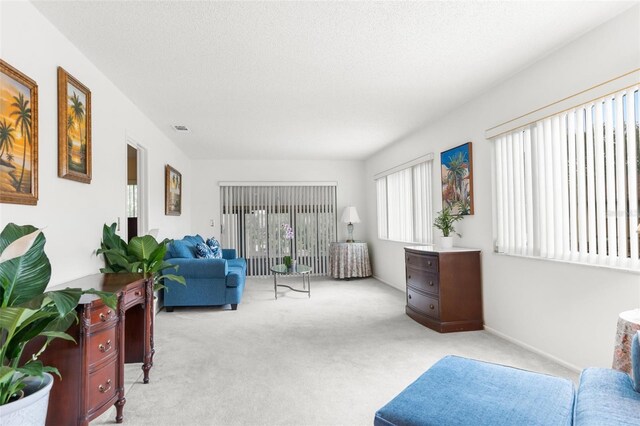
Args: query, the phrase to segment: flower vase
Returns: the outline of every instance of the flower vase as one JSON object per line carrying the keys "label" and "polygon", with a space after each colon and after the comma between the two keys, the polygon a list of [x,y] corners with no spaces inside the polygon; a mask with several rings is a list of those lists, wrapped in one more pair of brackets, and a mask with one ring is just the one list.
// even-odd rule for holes
{"label": "flower vase", "polygon": [[292,260],[291,256],[284,256],[283,258],[283,262],[287,269],[291,269],[292,264]]}

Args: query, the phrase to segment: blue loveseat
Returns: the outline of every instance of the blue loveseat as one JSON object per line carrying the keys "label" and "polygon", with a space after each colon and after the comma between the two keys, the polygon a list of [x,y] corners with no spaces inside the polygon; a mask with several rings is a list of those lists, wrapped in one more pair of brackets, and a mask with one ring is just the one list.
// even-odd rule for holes
{"label": "blue loveseat", "polygon": [[576,393],[572,382],[565,379],[454,356],[447,356],[436,363],[420,377],[375,414],[374,426],[472,425],[477,426],[523,425],[576,426],[623,426],[640,425],[640,330],[632,341],[632,352],[633,378],[624,372],[602,368],[587,368],[581,373],[580,382]]}
{"label": "blue loveseat", "polygon": [[165,259],[172,264],[180,266],[177,271],[171,270],[165,270],[164,272],[184,276],[187,286],[165,279],[164,305],[169,313],[177,306],[215,306],[231,304],[232,310],[236,310],[241,300],[245,284],[246,272],[246,261],[242,258],[237,258],[235,249],[222,249],[222,259],[212,259],[196,258],[195,246],[199,243],[204,243],[204,239],[200,236],[187,236],[180,240],[175,240],[169,243]]}

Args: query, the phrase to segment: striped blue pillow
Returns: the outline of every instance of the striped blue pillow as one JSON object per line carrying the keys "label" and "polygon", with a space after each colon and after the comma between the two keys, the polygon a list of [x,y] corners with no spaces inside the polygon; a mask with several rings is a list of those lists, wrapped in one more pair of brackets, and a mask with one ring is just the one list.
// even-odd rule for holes
{"label": "striped blue pillow", "polygon": [[212,258],[216,258],[212,250],[206,244],[202,243],[198,243],[195,247],[196,255],[197,258],[205,258],[209,259]]}
{"label": "striped blue pillow", "polygon": [[214,258],[222,258],[222,250],[220,246],[220,243],[213,237],[206,240],[206,244],[210,249],[213,253]]}

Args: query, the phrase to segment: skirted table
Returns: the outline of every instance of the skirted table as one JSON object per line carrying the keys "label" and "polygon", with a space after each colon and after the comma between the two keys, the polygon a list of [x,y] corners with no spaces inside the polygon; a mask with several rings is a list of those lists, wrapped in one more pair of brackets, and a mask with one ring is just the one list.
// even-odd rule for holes
{"label": "skirted table", "polygon": [[369,259],[368,246],[366,242],[354,242],[350,243],[342,242],[332,242],[329,248],[330,272],[331,278],[343,279],[367,277],[371,276],[372,272]]}
{"label": "skirted table", "polygon": [[616,343],[614,351],[613,369],[619,370],[631,374],[631,344],[633,337],[638,330],[640,330],[640,309],[636,309],[634,310],[626,311],[621,313],[618,320],[616,338]]}

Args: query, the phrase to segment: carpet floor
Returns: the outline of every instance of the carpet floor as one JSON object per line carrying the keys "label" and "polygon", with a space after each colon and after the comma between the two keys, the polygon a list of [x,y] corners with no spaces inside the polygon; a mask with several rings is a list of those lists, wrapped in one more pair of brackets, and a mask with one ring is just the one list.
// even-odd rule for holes
{"label": "carpet floor", "polygon": [[[143,384],[140,364],[126,365],[125,425],[372,425],[375,411],[391,399],[439,359],[449,353],[564,377],[577,381],[577,374],[553,362],[484,331],[440,334],[413,321],[404,313],[405,294],[374,279],[340,281],[312,276],[312,297],[280,287],[275,301],[271,279],[248,278],[243,300],[236,311],[219,308],[177,308],[171,313],[161,312],[156,316],[155,335],[155,355],[150,384]],[[115,410],[111,409],[92,423],[92,425],[114,424]],[[291,286],[301,286],[300,281],[290,281]]]}

